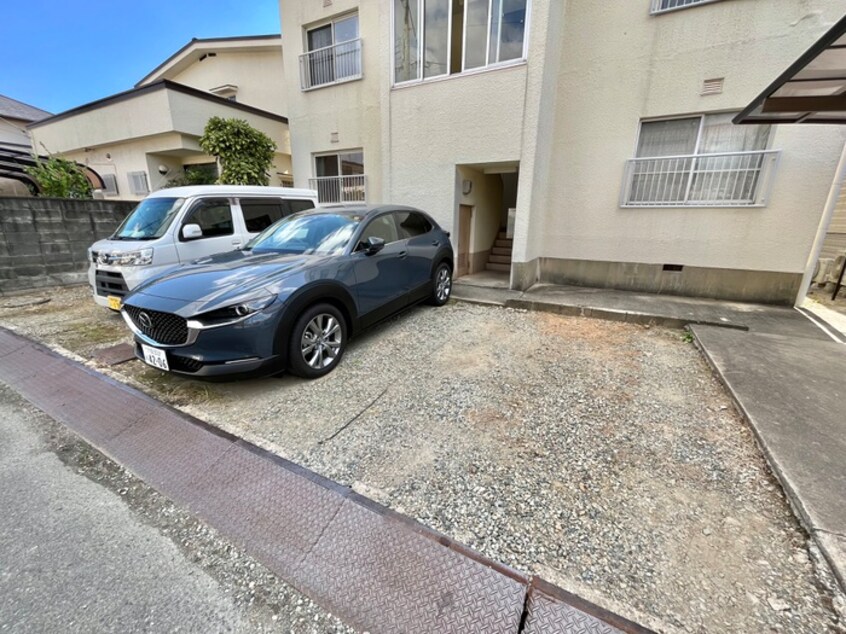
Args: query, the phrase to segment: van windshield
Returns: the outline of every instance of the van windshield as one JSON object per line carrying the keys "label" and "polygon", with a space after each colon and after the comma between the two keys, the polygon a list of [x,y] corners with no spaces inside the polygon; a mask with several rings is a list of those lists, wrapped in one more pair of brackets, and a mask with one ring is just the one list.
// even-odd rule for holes
{"label": "van windshield", "polygon": [[173,198],[158,197],[144,199],[127,217],[112,236],[113,240],[151,240],[161,237],[165,233],[184,202],[185,198]]}

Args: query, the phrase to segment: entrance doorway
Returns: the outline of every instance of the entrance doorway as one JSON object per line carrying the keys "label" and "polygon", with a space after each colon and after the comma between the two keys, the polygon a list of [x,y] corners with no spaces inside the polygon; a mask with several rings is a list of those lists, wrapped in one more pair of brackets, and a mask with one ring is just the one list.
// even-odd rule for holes
{"label": "entrance doorway", "polygon": [[510,280],[514,216],[517,198],[518,162],[462,165],[456,167],[456,189],[457,215],[455,219],[457,252],[456,277],[465,277],[462,281],[468,284],[476,282],[485,286],[509,287]]}

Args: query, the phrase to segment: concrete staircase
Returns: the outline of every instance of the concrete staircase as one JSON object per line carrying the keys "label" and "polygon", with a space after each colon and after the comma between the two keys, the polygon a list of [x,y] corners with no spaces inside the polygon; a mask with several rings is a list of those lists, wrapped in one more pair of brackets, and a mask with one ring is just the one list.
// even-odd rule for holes
{"label": "concrete staircase", "polygon": [[500,231],[495,241],[485,267],[485,270],[509,273],[511,269],[512,253],[513,240],[506,237],[506,231]]}

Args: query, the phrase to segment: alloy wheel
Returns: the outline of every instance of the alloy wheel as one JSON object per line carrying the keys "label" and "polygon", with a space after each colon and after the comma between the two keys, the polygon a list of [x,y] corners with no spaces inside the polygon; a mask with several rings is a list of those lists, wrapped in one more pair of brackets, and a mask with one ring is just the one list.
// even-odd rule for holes
{"label": "alloy wheel", "polygon": [[315,369],[325,368],[333,364],[337,358],[342,344],[342,330],[339,321],[332,314],[320,313],[311,320],[304,330],[301,339],[301,350],[303,358],[308,365]]}
{"label": "alloy wheel", "polygon": [[436,296],[439,302],[445,302],[448,298],[450,294],[452,281],[449,269],[445,266],[442,266],[437,273],[436,282]]}

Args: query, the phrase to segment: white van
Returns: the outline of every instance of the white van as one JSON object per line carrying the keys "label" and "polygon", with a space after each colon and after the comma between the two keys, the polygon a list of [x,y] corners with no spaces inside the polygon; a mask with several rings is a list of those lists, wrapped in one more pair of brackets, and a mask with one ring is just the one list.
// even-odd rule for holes
{"label": "white van", "polygon": [[143,281],[165,270],[201,257],[241,248],[253,237],[269,225],[287,215],[317,206],[317,193],[313,190],[273,187],[214,185],[169,188],[157,191],[146,197],[127,217],[110,238],[94,243],[89,250],[89,281],[97,304],[119,310],[122,298]]}

